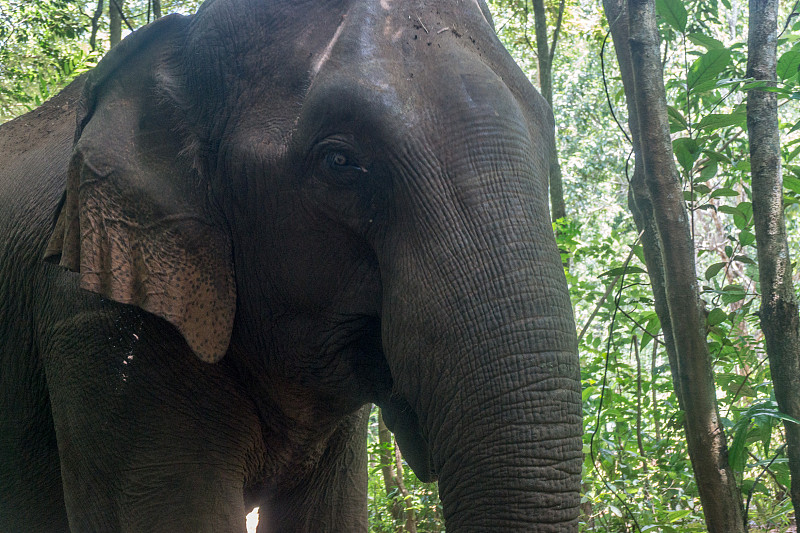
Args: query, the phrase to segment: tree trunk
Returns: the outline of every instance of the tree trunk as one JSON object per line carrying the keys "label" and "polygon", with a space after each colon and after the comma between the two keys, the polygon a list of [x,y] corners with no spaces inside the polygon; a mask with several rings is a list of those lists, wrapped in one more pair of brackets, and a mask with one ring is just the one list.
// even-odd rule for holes
{"label": "tree trunk", "polygon": [[398,533],[417,533],[415,512],[407,507],[407,499],[410,495],[403,481],[402,462],[398,447],[394,444],[391,431],[387,428],[382,414],[379,410],[379,441],[380,447],[379,458],[383,476],[386,493],[392,500],[391,513],[395,524],[405,524],[397,528]]}
{"label": "tree trunk", "polygon": [[643,253],[654,296],[654,308],[661,324],[663,339],[672,371],[673,385],[680,408],[684,410],[681,383],[677,371],[679,367],[675,345],[672,324],[667,303],[664,267],[661,246],[655,221],[650,193],[645,183],[643,153],[640,141],[639,125],[633,79],[633,66],[629,41],[629,29],[626,0],[604,0],[604,7],[611,29],[611,34],[619,64],[626,99],[635,160],[633,177],[631,178],[628,203],[638,230],[642,235]]}
{"label": "tree trunk", "polygon": [[669,131],[654,0],[628,0],[627,7],[619,0],[605,0],[606,12],[616,47],[631,116],[636,156],[636,172],[631,187],[632,205],[637,223],[644,230],[643,247],[656,301],[656,310],[662,322],[677,395],[684,411],[688,447],[709,532],[744,532],[741,497],[727,459],[727,446],[718,413],[711,360],[706,341],[706,324],[696,280],[694,246],[690,234],[688,218],[673,154]]}
{"label": "tree trunk", "polygon": [[92,51],[97,50],[96,41],[97,35],[99,28],[99,22],[104,10],[104,0],[98,0],[96,10],[95,10],[91,19],[91,27],[90,46]]}
{"label": "tree trunk", "polygon": [[[544,0],[532,0],[534,13],[536,41],[538,64],[538,72],[541,92],[550,106],[553,107],[552,88],[552,73],[553,53],[555,49],[559,27],[561,22],[560,17],[554,33],[554,38],[552,47],[548,45],[548,35]],[[550,151],[549,183],[550,187],[551,215],[553,221],[566,216],[566,212],[563,189],[562,175],[556,147],[554,143]]]}
{"label": "tree trunk", "polygon": [[[764,333],[778,407],[785,414],[800,419],[800,321],[792,278],[792,268],[784,220],[781,166],[781,157],[776,94],[754,88],[747,94],[747,122],[751,159],[753,210],[756,235],[761,295],[760,322]],[[749,17],[747,76],[760,80],[765,80],[773,87],[776,81],[777,23],[778,0],[749,0]],[[800,425],[784,421],[791,478],[791,497],[796,516],[800,516]]]}
{"label": "tree trunk", "polygon": [[162,17],[161,6],[161,0],[152,0],[152,4],[154,20]]}
{"label": "tree trunk", "polygon": [[121,10],[125,0],[109,0],[109,18],[110,22],[109,25],[110,47],[114,47],[121,41],[122,19],[122,15]]}

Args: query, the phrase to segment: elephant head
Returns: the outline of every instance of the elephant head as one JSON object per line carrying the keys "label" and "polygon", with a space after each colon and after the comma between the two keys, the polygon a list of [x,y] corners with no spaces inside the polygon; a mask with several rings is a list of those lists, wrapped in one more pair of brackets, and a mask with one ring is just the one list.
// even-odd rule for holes
{"label": "elephant head", "polygon": [[[562,268],[548,217],[547,172],[553,125],[550,110],[499,43],[484,1],[345,0],[330,2],[268,0],[208,0],[194,17],[169,16],[134,34],[111,52],[86,81],[68,184],[47,255],[80,274],[81,286],[116,301],[137,306],[170,322],[197,356],[208,363],[231,357],[242,373],[269,377],[272,389],[263,393],[279,409],[329,426],[368,401],[381,405],[407,459],[421,480],[439,479],[448,531],[564,531],[576,526],[581,455],[581,412],[574,326]],[[274,383],[283,383],[291,393],[276,393]]]}

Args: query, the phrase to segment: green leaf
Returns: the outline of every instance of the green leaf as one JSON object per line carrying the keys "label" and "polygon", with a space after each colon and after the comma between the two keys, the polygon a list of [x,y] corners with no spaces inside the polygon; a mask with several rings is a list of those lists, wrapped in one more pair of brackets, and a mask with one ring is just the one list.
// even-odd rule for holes
{"label": "green leaf", "polygon": [[732,260],[747,264],[755,264],[755,261],[747,256],[741,255],[736,255]]}
{"label": "green leaf", "polygon": [[711,198],[726,197],[738,197],[740,193],[728,187],[723,187],[714,190],[710,196]]}
{"label": "green leaf", "polygon": [[800,195],[800,179],[789,175],[785,173],[783,179],[783,184],[785,188]]}
{"label": "green leaf", "polygon": [[736,206],[737,210],[741,213],[740,215],[734,214],[734,223],[739,230],[743,230],[748,229],[752,221],[752,204],[749,202],[741,202]]}
{"label": "green leaf", "polygon": [[681,0],[656,0],[656,13],[660,16],[671,26],[680,33],[684,33],[686,28],[687,18],[687,12]]}
{"label": "green leaf", "polygon": [[686,35],[688,39],[695,44],[702,46],[708,50],[715,49],[721,49],[725,48],[723,43],[716,39],[707,35],[699,33],[694,33]]}
{"label": "green leaf", "polygon": [[748,91],[754,89],[763,89],[768,87],[772,82],[765,80],[755,80],[757,81],[752,81],[745,84],[740,88],[743,91]]}
{"label": "green leaf", "polygon": [[734,436],[729,447],[729,464],[734,471],[735,472],[742,472],[746,463],[747,453],[746,455],[745,446],[747,438],[747,432],[749,424],[749,418],[748,423],[740,424],[734,434]]}
{"label": "green leaf", "polygon": [[758,425],[759,440],[761,441],[764,454],[767,454],[769,449],[769,445],[773,428],[776,424],[777,420],[772,417],[763,417]]}
{"label": "green leaf", "polygon": [[703,166],[700,170],[699,177],[697,181],[707,181],[713,178],[717,174],[718,168],[718,164],[716,160],[710,157],[707,164]]}
{"label": "green leaf", "polygon": [[640,261],[640,262],[644,264],[645,260],[643,251],[643,247],[641,245],[637,245],[633,247],[632,248],[633,252]]}
{"label": "green leaf", "polygon": [[699,84],[713,80],[719,74],[727,68],[731,61],[731,52],[727,49],[711,49],[695,61],[692,65],[689,70],[687,82],[690,90],[696,89]]}
{"label": "green leaf", "polygon": [[635,266],[630,266],[625,267],[621,267],[613,268],[605,272],[600,275],[601,277],[610,276],[617,276],[626,273],[624,274],[646,273],[645,269]]}
{"label": "green leaf", "polygon": [[582,395],[582,401],[585,402],[596,392],[597,388],[596,386],[588,386],[583,390]]}
{"label": "green leaf", "polygon": [[707,322],[708,326],[713,326],[721,323],[725,321],[728,317],[727,313],[721,309],[715,307],[709,314],[707,318]]}
{"label": "green leaf", "polygon": [[678,109],[673,106],[667,106],[668,117],[670,124],[670,133],[674,133],[688,129],[688,125],[686,121]]}
{"label": "green leaf", "polygon": [[690,509],[671,511],[667,513],[667,520],[670,522],[674,522],[690,515],[693,511]]}
{"label": "green leaf", "polygon": [[781,55],[777,63],[777,74],[778,78],[785,81],[797,75],[800,68],[800,51],[796,50],[789,50]]}
{"label": "green leaf", "polygon": [[720,270],[726,266],[728,262],[719,262],[713,264],[706,269],[704,276],[706,280],[709,280],[718,274]]}
{"label": "green leaf", "polygon": [[722,162],[727,164],[731,164],[732,162],[729,157],[722,153],[714,150],[706,149],[705,148],[704,152],[709,158],[717,162]]}
{"label": "green leaf", "polygon": [[690,88],[691,94],[699,94],[707,92],[719,88],[718,80],[712,79],[697,84],[696,86]]}
{"label": "green leaf", "polygon": [[741,230],[738,236],[738,240],[743,246],[747,246],[751,245],[755,243],[755,235],[747,230]]}
{"label": "green leaf", "polygon": [[737,284],[732,284],[724,287],[721,296],[722,301],[726,304],[731,304],[743,300],[746,296],[746,292],[742,286]]}
{"label": "green leaf", "polygon": [[787,155],[786,155],[785,159],[787,163],[791,161],[799,154],[800,154],[800,146],[798,146]]}
{"label": "green leaf", "polygon": [[700,152],[696,140],[686,137],[681,137],[673,141],[673,149],[676,157],[679,163],[684,170],[689,173],[700,154]]}
{"label": "green leaf", "polygon": [[707,129],[711,130],[729,126],[740,126],[746,124],[746,113],[736,112],[735,113],[725,114],[709,114],[704,117],[697,126],[698,129]]}
{"label": "green leaf", "polygon": [[760,482],[756,483],[756,481],[752,479],[743,479],[741,483],[741,491],[743,495],[748,495],[751,491],[769,495],[770,493],[766,486]]}
{"label": "green leaf", "polygon": [[727,205],[722,205],[718,207],[718,211],[724,213],[745,218],[746,214],[740,210],[735,207]]}

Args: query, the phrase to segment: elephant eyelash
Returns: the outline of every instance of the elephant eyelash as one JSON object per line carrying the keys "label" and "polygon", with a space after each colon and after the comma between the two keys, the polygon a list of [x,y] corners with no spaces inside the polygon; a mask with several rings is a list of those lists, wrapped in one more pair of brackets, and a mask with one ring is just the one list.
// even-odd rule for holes
{"label": "elephant eyelash", "polygon": [[355,158],[350,156],[346,153],[341,151],[332,151],[325,154],[324,161],[328,169],[337,172],[349,172],[356,171],[364,173],[367,173],[367,170],[357,162]]}

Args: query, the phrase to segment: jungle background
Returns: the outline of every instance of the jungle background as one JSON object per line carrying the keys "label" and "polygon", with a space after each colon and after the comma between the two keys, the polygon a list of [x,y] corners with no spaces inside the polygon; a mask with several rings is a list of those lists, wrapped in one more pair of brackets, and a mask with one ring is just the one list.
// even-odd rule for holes
{"label": "jungle background", "polygon": [[[658,0],[654,3],[668,135],[676,184],[682,189],[690,243],[689,284],[695,284],[704,347],[700,354],[682,354],[674,346],[684,335],[677,322],[664,326],[664,296],[647,242],[666,243],[664,234],[651,242],[635,189],[642,147],[628,108],[635,87],[627,85],[619,49],[629,40],[610,31],[609,18],[622,21],[628,7],[648,2],[572,0],[489,0],[499,38],[531,80],[552,103],[558,147],[551,166],[551,196],[554,225],[575,310],[582,369],[585,455],[580,519],[582,531],[722,531],[702,497],[703,444],[692,444],[692,410],[699,406],[690,382],[675,369],[693,358],[708,367],[704,406],[719,420],[715,435],[727,450],[717,457],[728,476],[734,513],[742,531],[796,531],[792,494],[800,504],[800,478],[792,486],[790,457],[800,442],[786,436],[798,428],[796,407],[800,407],[800,346],[781,358],[767,352],[768,315],[761,301],[767,289],[760,281],[773,253],[794,263],[800,255],[800,19],[797,2],[776,2],[777,53],[770,83],[754,79],[750,65],[758,36],[749,33],[753,12],[770,2],[735,0]],[[164,13],[192,13],[200,2],[194,0],[0,0],[0,123],[33,109],[92,66],[124,35]],[[370,420],[369,516],[372,532],[437,532],[445,529],[435,484],[421,484],[407,466],[375,407]],[[786,227],[785,251],[757,250],[758,187],[754,186],[747,99],[758,92],[769,93],[777,108],[780,143],[772,147],[781,166],[776,219]],[[788,339],[797,334],[797,292],[800,276],[795,268],[782,278],[789,291],[789,326],[778,326]],[[662,247],[662,270],[668,272],[686,258],[673,257]],[[773,374],[784,376],[784,393],[777,389]]]}

